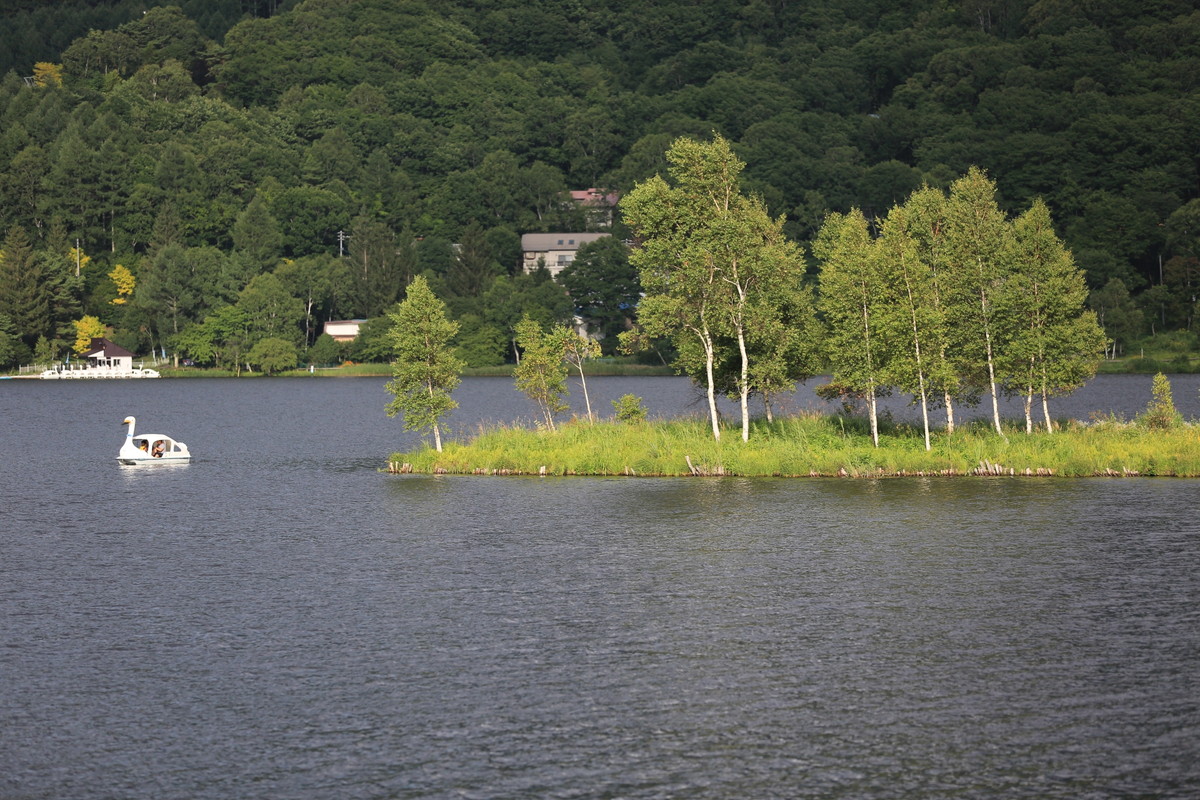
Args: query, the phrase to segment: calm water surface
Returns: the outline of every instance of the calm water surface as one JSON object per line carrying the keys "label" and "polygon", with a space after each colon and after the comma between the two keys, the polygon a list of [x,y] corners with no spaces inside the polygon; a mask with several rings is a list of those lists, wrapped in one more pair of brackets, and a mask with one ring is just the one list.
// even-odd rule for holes
{"label": "calm water surface", "polygon": [[[0,798],[964,798],[1195,797],[1200,794],[1200,482],[1188,480],[974,480],[509,479],[383,475],[377,471],[390,452],[416,443],[383,415],[382,380],[0,382]],[[115,464],[123,416],[133,413],[143,431],[160,430],[188,442],[197,459],[188,467],[128,468]],[[456,426],[533,417],[533,410],[501,380],[473,379],[462,385]],[[1149,376],[1099,380],[1055,414],[1138,413],[1149,400]],[[630,390],[663,415],[692,409],[687,383],[671,379],[594,380],[597,406]],[[1172,382],[1184,415],[1198,417],[1196,380],[1181,375]],[[788,402],[808,406],[804,389]]]}

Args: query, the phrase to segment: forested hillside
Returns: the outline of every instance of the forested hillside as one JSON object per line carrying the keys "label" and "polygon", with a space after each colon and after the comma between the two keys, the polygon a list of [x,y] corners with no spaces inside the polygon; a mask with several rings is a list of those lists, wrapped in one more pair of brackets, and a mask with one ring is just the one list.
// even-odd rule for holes
{"label": "forested hillside", "polygon": [[[881,216],[923,184],[944,189],[975,164],[996,182],[1000,206],[1016,216],[1041,197],[1086,276],[1109,337],[1124,342],[1153,329],[1191,329],[1200,272],[1200,13],[1194,0],[755,0],[659,0],[642,4],[551,0],[215,0],[214,2],[0,2],[0,186],[0,363],[58,356],[80,336],[103,332],[133,350],[165,349],[209,363],[235,363],[265,337],[319,349],[322,360],[342,356],[316,337],[324,319],[380,318],[421,272],[460,323],[459,351],[472,365],[503,362],[522,312],[547,321],[569,317],[574,305],[556,282],[519,274],[520,233],[584,229],[583,214],[564,199],[566,191],[599,187],[624,193],[665,167],[664,154],[675,137],[724,135],[747,165],[743,184],[788,220],[785,231],[807,248],[830,211]],[[596,247],[581,252],[574,281],[621,285],[632,273],[620,249]],[[384,357],[370,324],[354,358]]]}

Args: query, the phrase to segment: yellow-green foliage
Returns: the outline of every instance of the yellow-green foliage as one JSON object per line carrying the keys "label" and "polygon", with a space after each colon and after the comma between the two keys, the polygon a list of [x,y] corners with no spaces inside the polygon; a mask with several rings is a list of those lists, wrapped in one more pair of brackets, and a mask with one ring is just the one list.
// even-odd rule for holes
{"label": "yellow-green foliage", "polygon": [[1168,430],[1111,421],[1090,425],[1073,424],[1058,432],[1027,434],[1013,427],[1002,437],[983,424],[962,428],[952,436],[935,434],[931,451],[925,452],[920,430],[902,424],[885,430],[876,449],[859,419],[814,414],[756,423],[749,442],[742,442],[734,431],[714,441],[705,420],[691,419],[633,423],[606,421],[591,425],[578,421],[563,425],[556,431],[501,427],[484,428],[468,443],[451,442],[440,455],[431,449],[393,455],[393,464],[409,464],[414,472],[529,474],[574,475],[619,475],[864,476],[1001,474],[1073,476],[1114,475],[1145,475],[1200,476],[1200,429],[1187,424]]}

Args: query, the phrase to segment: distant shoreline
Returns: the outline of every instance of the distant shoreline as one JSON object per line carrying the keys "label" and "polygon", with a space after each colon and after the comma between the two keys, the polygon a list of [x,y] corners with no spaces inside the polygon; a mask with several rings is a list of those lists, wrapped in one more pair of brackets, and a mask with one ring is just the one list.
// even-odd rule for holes
{"label": "distant shoreline", "polygon": [[[1164,361],[1147,358],[1133,358],[1101,362],[1097,374],[1104,375],[1133,374],[1200,374],[1200,364],[1184,363],[1180,361]],[[315,367],[311,372],[307,367],[288,370],[269,377],[325,377],[339,378],[360,377],[391,377],[392,368],[390,363],[356,363],[329,367]],[[675,377],[679,374],[669,366],[625,363],[608,363],[599,361],[588,364],[588,377]],[[260,371],[244,371],[238,376],[232,370],[204,367],[175,367],[161,365],[156,367],[162,378],[212,378],[223,377],[259,378],[268,377]],[[510,377],[514,365],[506,364],[501,366],[468,368],[462,372],[462,377]],[[41,379],[39,374],[10,374],[0,378],[25,379]]]}

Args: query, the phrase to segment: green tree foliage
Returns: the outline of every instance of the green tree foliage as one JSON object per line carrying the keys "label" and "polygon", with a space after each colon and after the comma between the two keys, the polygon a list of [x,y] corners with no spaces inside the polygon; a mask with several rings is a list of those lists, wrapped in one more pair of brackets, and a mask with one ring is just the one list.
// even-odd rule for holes
{"label": "green tree foliage", "polygon": [[255,343],[264,338],[281,339],[295,345],[301,341],[301,324],[305,316],[302,302],[291,294],[277,275],[268,273],[255,277],[239,295],[237,305],[246,315],[249,321],[248,328],[251,341]]}
{"label": "green tree foliage", "polygon": [[952,363],[958,368],[960,384],[981,387],[990,394],[994,430],[1002,435],[998,398],[1004,375],[998,371],[998,355],[1007,344],[1013,327],[1005,324],[1004,315],[1011,312],[1013,296],[1010,231],[1004,212],[996,205],[994,183],[978,168],[972,167],[967,174],[952,184],[946,209],[946,243],[948,274],[942,284],[946,288],[948,313],[946,319],[948,330],[957,334],[948,346]]}
{"label": "green tree foliage", "polygon": [[814,254],[820,263],[820,308],[828,327],[827,352],[833,367],[832,382],[838,393],[865,398],[873,444],[879,446],[877,398],[885,392],[888,383],[883,370],[889,357],[876,317],[883,315],[886,288],[866,218],[856,209],[845,215],[832,214],[826,220],[814,244]]}
{"label": "green tree foliage", "polygon": [[1161,372],[1155,375],[1152,382],[1152,399],[1147,408],[1139,418],[1139,423],[1149,428],[1166,429],[1176,428],[1183,424],[1183,420],[1174,403],[1172,389],[1168,378]]}
{"label": "green tree foliage", "polygon": [[412,272],[412,249],[397,237],[385,224],[366,217],[357,217],[351,233],[345,267],[349,281],[344,298],[352,314],[364,317],[377,316],[397,301],[406,279]]}
{"label": "green tree foliage", "polygon": [[256,196],[238,217],[232,232],[234,251],[244,256],[252,268],[247,279],[273,268],[281,255],[282,247],[282,235],[277,222],[270,212],[266,202]]}
{"label": "green tree foliage", "polygon": [[325,366],[334,364],[339,360],[340,350],[337,342],[328,333],[322,333],[307,350],[304,357],[306,362],[311,365]]}
{"label": "green tree foliage", "polygon": [[586,379],[585,362],[600,356],[601,350],[599,343],[567,326],[559,332],[563,359],[567,365],[575,370],[578,376],[582,393],[585,400],[586,411],[589,422],[595,422],[595,417],[592,410]]}
{"label": "green tree foliage", "polygon": [[[749,438],[750,418],[748,399],[755,386],[754,376],[771,379],[772,390],[781,382],[780,370],[757,372],[752,365],[752,332],[783,321],[782,303],[802,281],[805,267],[800,250],[783,235],[783,219],[769,217],[762,199],[741,194],[739,177],[744,165],[720,135],[709,144],[682,137],[674,142],[667,155],[675,185],[670,187],[659,177],[641,184],[621,202],[628,222],[642,238],[641,246],[631,255],[646,293],[639,315],[649,334],[674,336],[682,355],[698,342],[703,357],[693,360],[689,373],[705,380],[714,437],[720,438],[714,397],[719,383],[716,366],[724,357],[719,351],[720,338],[727,335],[736,349],[738,370],[733,384],[740,404],[743,441]],[[792,302],[792,312],[811,309],[811,305]],[[812,328],[802,320],[791,320],[802,328]]]}
{"label": "green tree foliage", "polygon": [[917,243],[909,233],[905,210],[899,206],[892,210],[884,222],[874,255],[879,260],[878,279],[885,289],[876,316],[876,328],[890,356],[883,370],[889,383],[914,397],[921,410],[925,450],[931,450],[929,409],[931,392],[937,383],[934,372],[939,363],[936,354],[942,351],[947,324],[934,300],[934,274],[921,261]]}
{"label": "green tree foliage", "polygon": [[487,289],[493,280],[505,271],[493,257],[490,245],[482,228],[476,224],[471,224],[463,231],[453,262],[446,276],[447,285],[451,292],[460,297],[477,297]]}
{"label": "green tree foliage", "polygon": [[644,421],[647,415],[647,410],[641,398],[635,395],[628,393],[615,400],[611,401],[614,408],[615,415],[618,420],[625,423],[636,423]]}
{"label": "green tree foliage", "polygon": [[340,287],[346,286],[349,281],[349,271],[345,261],[328,254],[317,254],[283,262],[274,272],[290,294],[300,300],[304,309],[304,342],[315,344],[316,332],[319,328],[318,319],[330,319],[332,305]]}
{"label": "green tree foliage", "polygon": [[605,355],[613,355],[617,350],[619,334],[631,327],[641,293],[641,289],[636,270],[630,262],[628,247],[615,237],[605,237],[581,246],[574,260],[559,274],[558,279],[570,294],[577,314],[597,336]]}
{"label": "green tree foliage", "polygon": [[[931,189],[918,190],[880,222],[880,237],[872,238],[867,220],[860,212],[829,216],[813,248],[821,267],[821,307],[829,327],[828,352],[834,379],[826,392],[866,399],[876,442],[878,435],[873,398],[894,388],[912,395],[921,408],[927,449],[931,448],[929,410],[942,390],[948,414],[956,391],[980,381],[995,398],[1001,391],[1025,398],[1027,429],[1033,431],[1031,405],[1040,396],[1046,428],[1052,430],[1047,399],[1076,389],[1095,373],[1105,338],[1094,313],[1084,308],[1087,293],[1082,274],[1054,230],[1047,205],[1039,201],[1014,222],[1007,219],[989,200],[988,180],[975,170],[955,184],[948,196]],[[994,426],[1001,436],[998,414],[993,405]],[[953,433],[952,417],[947,417],[947,432]]]}
{"label": "green tree foliage", "polygon": [[459,326],[447,319],[444,304],[434,295],[425,279],[419,276],[407,287],[405,300],[389,315],[392,325],[388,337],[394,350],[393,377],[386,387],[394,396],[387,408],[388,416],[402,414],[405,430],[432,430],[436,451],[442,450],[440,420],[458,404],[451,397],[452,390],[458,385],[463,364],[451,351],[450,344]]}
{"label": "green tree foliage", "polygon": [[[566,385],[567,368],[564,359],[564,335],[562,329],[543,330],[538,322],[525,316],[516,326],[516,342],[520,352],[520,360],[514,370],[514,376],[517,388],[534,401],[540,410],[545,427],[550,430],[555,430],[555,417],[569,408],[563,398],[567,392]],[[574,332],[566,331],[566,335],[574,336]]]}
{"label": "green tree foliage", "polygon": [[258,367],[268,376],[287,369],[293,369],[297,366],[298,360],[296,348],[292,342],[274,337],[268,337],[259,340],[251,348],[246,357],[247,362]]}
{"label": "green tree foliage", "polygon": [[49,282],[42,260],[38,258],[24,229],[16,225],[5,237],[0,255],[0,315],[7,317],[24,343],[32,348],[40,338],[52,334],[51,297]]}
{"label": "green tree foliage", "polygon": [[[493,262],[511,270],[519,261],[515,243],[524,231],[581,230],[588,223],[566,191],[601,186],[624,192],[670,167],[663,154],[676,138],[722,135],[748,164],[740,179],[745,191],[788,219],[783,231],[798,244],[813,241],[827,213],[861,208],[872,224],[921,184],[941,192],[975,164],[995,180],[995,206],[1012,215],[1042,197],[1092,291],[1120,279],[1157,330],[1190,327],[1195,317],[1196,232],[1190,208],[1200,197],[1195,145],[1200,123],[1195,84],[1200,24],[1186,2],[1081,3],[986,0],[943,4],[832,0],[820,6],[796,3],[618,5],[404,0],[257,0],[239,3],[199,0],[68,0],[58,3],[9,3],[0,20],[0,231],[22,226],[39,251],[56,216],[108,272],[119,258],[136,273],[164,247],[216,248],[227,261],[215,300],[200,302],[188,325],[275,264],[244,256],[252,247],[237,223],[258,196],[278,225],[284,258],[338,255],[339,231],[354,234],[360,217],[382,224],[404,241],[463,243],[471,225],[488,232]],[[332,315],[379,316],[426,265],[410,270],[398,245],[398,282],[387,276],[381,291],[339,279],[339,296],[312,309],[313,325]],[[478,319],[481,344],[497,339],[486,309],[458,298],[481,299],[488,290],[469,280],[442,292],[449,307]],[[990,387],[953,369],[950,385],[931,387],[952,425],[953,403]],[[111,318],[118,337],[145,338],[139,318],[160,311],[134,305]],[[62,82],[33,80],[37,63],[62,66]],[[741,372],[717,357],[718,384]],[[934,358],[952,363],[962,350],[951,348]],[[432,274],[449,279],[450,256]],[[55,337],[61,313],[41,327]],[[918,235],[922,263],[932,264]],[[615,238],[629,234],[617,219]]]}
{"label": "green tree foliage", "polygon": [[1033,428],[1031,406],[1036,396],[1040,397],[1046,431],[1053,431],[1048,405],[1049,397],[1071,393],[1094,375],[1104,350],[1105,337],[1094,312],[1085,310],[1087,291],[1083,274],[1053,229],[1049,209],[1040,199],[1014,222],[1014,268],[1011,274],[1011,293],[1016,329],[1005,354],[1006,372],[1024,396],[1027,431]]}
{"label": "green tree foliage", "polygon": [[16,327],[10,318],[5,314],[0,314],[0,368],[7,369],[27,361],[31,353],[27,345],[23,343],[17,333]]}
{"label": "green tree foliage", "polygon": [[1138,308],[1124,282],[1117,278],[1113,278],[1102,287],[1090,293],[1087,303],[1094,312],[1107,337],[1106,356],[1116,357],[1133,338],[1141,333],[1144,316],[1142,310]]}

